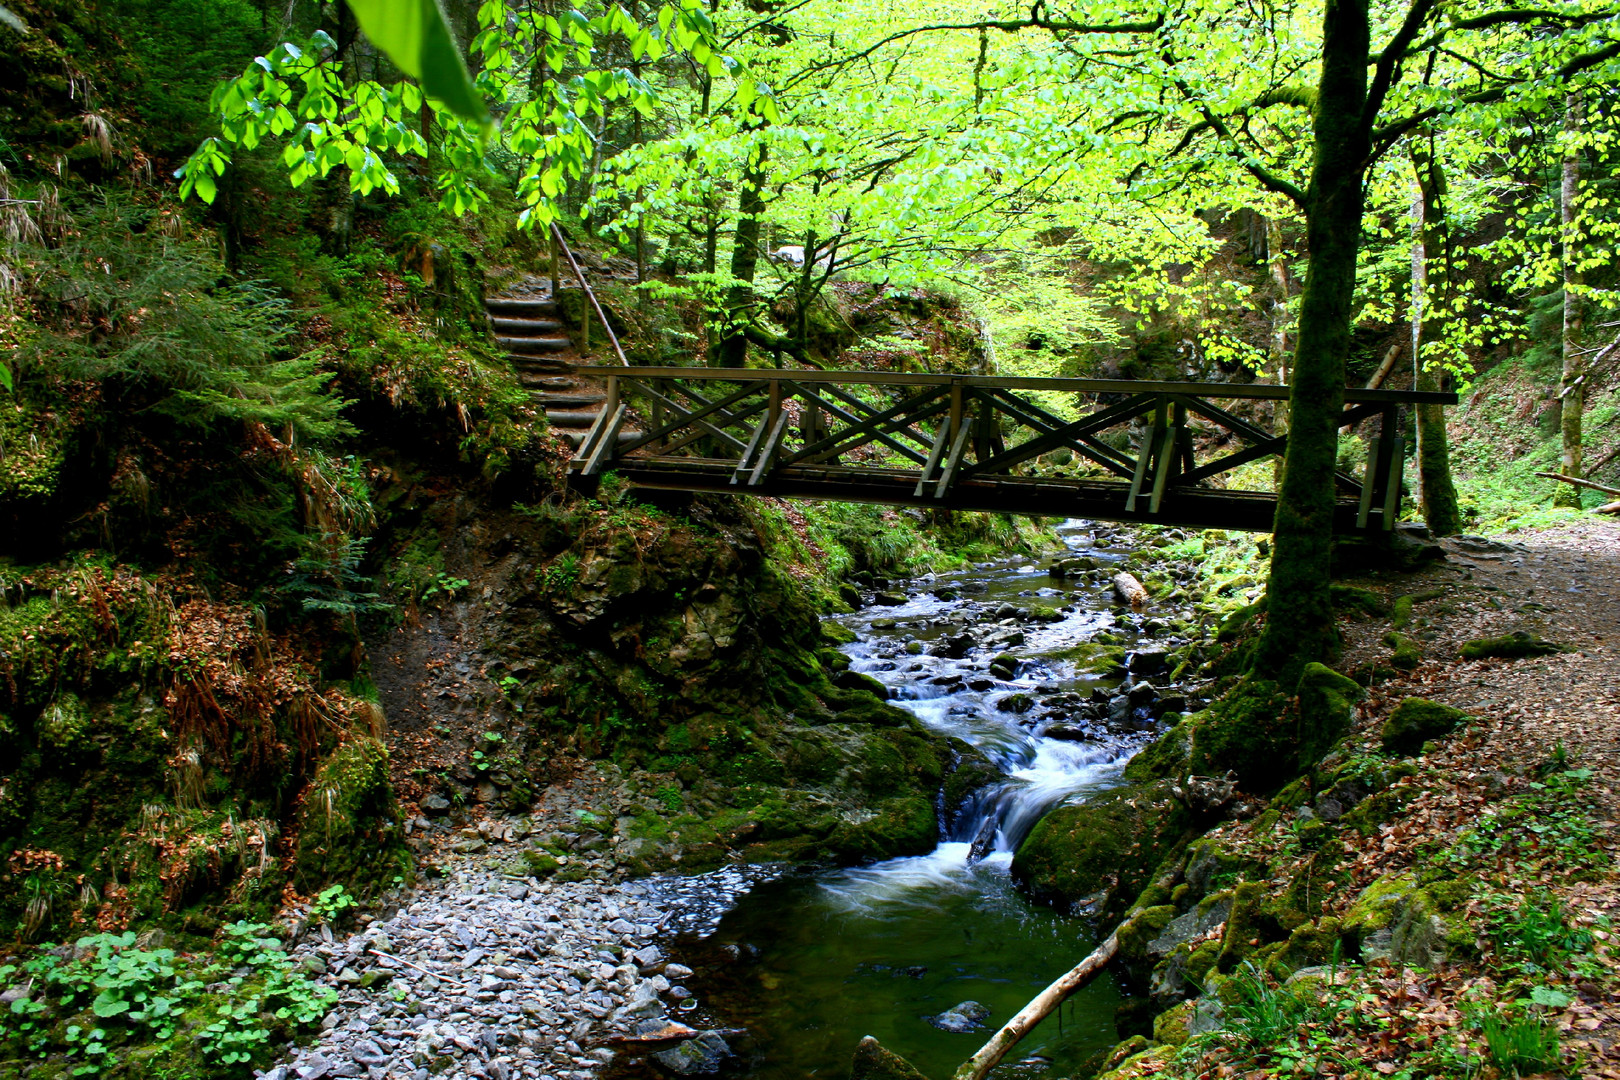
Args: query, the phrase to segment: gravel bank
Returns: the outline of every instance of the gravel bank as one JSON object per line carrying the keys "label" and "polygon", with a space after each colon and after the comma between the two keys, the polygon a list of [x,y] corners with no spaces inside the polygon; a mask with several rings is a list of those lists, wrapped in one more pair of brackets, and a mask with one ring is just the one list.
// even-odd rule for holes
{"label": "gravel bank", "polygon": [[730,867],[701,877],[560,883],[521,879],[486,869],[462,869],[416,893],[402,909],[347,936],[311,933],[292,952],[293,957],[341,995],[319,1039],[261,1075],[264,1080],[319,1080],[329,1077],[401,1078],[587,1080],[625,1047],[651,1052],[676,1075],[707,1070],[728,1052],[723,1034],[689,1029],[676,1019],[696,1002],[680,982],[691,972],[668,961],[659,943],[686,929],[702,931],[768,870]]}

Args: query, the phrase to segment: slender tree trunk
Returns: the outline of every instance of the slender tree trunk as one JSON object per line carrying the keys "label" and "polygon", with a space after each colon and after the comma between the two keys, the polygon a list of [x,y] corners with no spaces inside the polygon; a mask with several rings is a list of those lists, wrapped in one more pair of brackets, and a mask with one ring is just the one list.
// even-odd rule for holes
{"label": "slender tree trunk", "polygon": [[747,344],[744,328],[751,321],[756,301],[752,287],[758,264],[760,230],[766,207],[764,193],[767,147],[761,142],[751,156],[745,171],[739,196],[739,217],[735,230],[730,272],[734,281],[726,295],[725,327],[719,350],[720,367],[740,367],[745,365]]}
{"label": "slender tree trunk", "polygon": [[1274,523],[1274,548],[1268,588],[1268,620],[1253,657],[1256,673],[1287,681],[1308,662],[1332,658],[1339,645],[1329,591],[1338,430],[1351,332],[1357,256],[1364,202],[1363,175],[1371,147],[1364,117],[1370,32],[1367,0],[1327,0],[1324,13],[1323,58],[1314,123],[1315,147],[1310,182],[1305,194],[1309,262],[1302,291],[1290,404],[1290,438]]}
{"label": "slender tree trunk", "polygon": [[[1414,389],[1434,392],[1441,388],[1438,374],[1422,357],[1423,340],[1434,335],[1438,324],[1432,313],[1437,302],[1449,296],[1451,282],[1449,252],[1445,239],[1443,200],[1445,195],[1444,171],[1422,135],[1411,142],[1416,188],[1412,206],[1413,251],[1412,258],[1411,342],[1414,368]],[[1419,405],[1415,407],[1420,508],[1431,531],[1438,536],[1456,535],[1462,530],[1458,500],[1449,465],[1449,445],[1442,405]],[[1431,278],[1428,267],[1437,257],[1438,274]]]}
{"label": "slender tree trunk", "polygon": [[[1569,140],[1562,163],[1560,193],[1563,292],[1562,369],[1560,388],[1562,446],[1559,470],[1566,476],[1581,477],[1586,365],[1581,348],[1583,320],[1577,250],[1580,171],[1579,151],[1572,141],[1582,128],[1582,101],[1577,93],[1566,96],[1564,130]],[[1559,485],[1554,496],[1554,505],[1580,508],[1580,490],[1572,485]]]}
{"label": "slender tree trunk", "polygon": [[[1279,293],[1271,308],[1272,338],[1272,353],[1276,368],[1278,386],[1287,385],[1289,381],[1288,320],[1288,302],[1291,291],[1291,281],[1283,251],[1283,240],[1279,219],[1270,215],[1266,219],[1266,245],[1269,270]],[[1287,402],[1275,402],[1272,428],[1277,435],[1287,434],[1289,425]],[[1283,469],[1283,460],[1278,457],[1275,461],[1274,482],[1280,485]]]}

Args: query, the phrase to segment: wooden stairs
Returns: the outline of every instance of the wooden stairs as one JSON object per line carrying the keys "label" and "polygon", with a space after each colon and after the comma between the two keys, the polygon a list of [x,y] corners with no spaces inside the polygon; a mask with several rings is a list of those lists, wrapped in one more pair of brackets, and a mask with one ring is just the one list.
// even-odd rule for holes
{"label": "wooden stairs", "polygon": [[[575,367],[583,363],[553,296],[549,279],[531,279],[506,294],[485,299],[495,343],[504,348],[522,384],[529,390],[537,406],[544,412],[552,432],[578,448],[595,422],[607,399],[601,379],[576,374]],[[641,436],[627,425],[618,435],[620,445]]]}

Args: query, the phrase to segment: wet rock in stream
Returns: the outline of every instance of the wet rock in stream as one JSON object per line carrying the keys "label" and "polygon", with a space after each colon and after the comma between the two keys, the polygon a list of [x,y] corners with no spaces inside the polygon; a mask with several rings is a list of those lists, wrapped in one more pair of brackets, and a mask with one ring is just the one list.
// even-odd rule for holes
{"label": "wet rock in stream", "polygon": [[950,1009],[935,1016],[926,1018],[936,1028],[953,1033],[965,1033],[983,1029],[990,1014],[989,1008],[975,1001],[968,1000],[960,1003]]}

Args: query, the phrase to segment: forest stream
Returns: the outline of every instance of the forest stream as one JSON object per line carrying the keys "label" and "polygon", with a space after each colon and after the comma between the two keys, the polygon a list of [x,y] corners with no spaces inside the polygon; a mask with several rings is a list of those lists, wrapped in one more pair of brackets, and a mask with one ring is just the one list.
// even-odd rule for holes
{"label": "forest stream", "polygon": [[[837,619],[859,636],[844,648],[854,669],[877,678],[930,728],[966,740],[984,751],[1005,773],[941,826],[942,842],[930,853],[843,870],[760,872],[751,889],[719,906],[703,878],[665,878],[659,889],[679,910],[671,953],[695,971],[691,986],[698,993],[680,1019],[699,1027],[731,1029],[738,1073],[768,1080],[845,1074],[855,1042],[869,1033],[932,1075],[947,1075],[1034,995],[1096,944],[1092,923],[1033,904],[1015,890],[1009,871],[1015,847],[1045,812],[1067,798],[1114,785],[1141,735],[1098,727],[1077,740],[1045,736],[1055,723],[1034,706],[1022,712],[996,707],[1014,693],[1027,696],[1014,706],[1069,693],[1087,697],[1103,680],[1078,674],[1054,655],[1116,625],[1106,580],[1077,592],[1029,564],[992,564],[910,583],[904,605],[866,607]],[[1118,991],[1107,978],[1084,989],[1022,1044],[1012,1060],[1032,1072],[1069,1075],[1084,1058],[1113,1044]],[[996,614],[1034,603],[1057,606],[1057,622],[1018,624],[1000,632],[1024,659],[1010,678],[991,678],[985,668],[1000,647],[979,648],[957,659],[938,646],[976,618],[997,642]],[[1090,555],[1105,569],[1126,554],[1099,545],[1086,523],[1069,522],[1059,530],[1072,552]],[[622,1058],[618,1073],[656,1075],[655,1069]],[[1151,728],[1144,715],[1128,725]]]}

